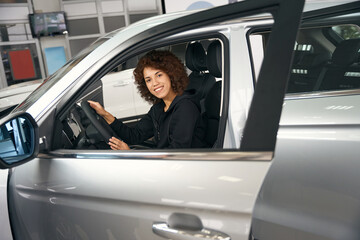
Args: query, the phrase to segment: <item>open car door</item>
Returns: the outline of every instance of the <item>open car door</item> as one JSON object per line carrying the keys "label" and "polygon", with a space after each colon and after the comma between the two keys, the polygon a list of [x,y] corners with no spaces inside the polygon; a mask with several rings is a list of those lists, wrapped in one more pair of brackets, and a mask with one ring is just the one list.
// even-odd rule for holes
{"label": "open car door", "polygon": [[[272,160],[287,81],[290,71],[293,50],[304,4],[304,0],[257,0],[240,2],[191,14],[159,25],[140,33],[129,41],[123,41],[120,46],[123,50],[120,57],[135,55],[137,49],[149,50],[154,47],[154,42],[187,31],[214,24],[254,15],[272,14],[274,22],[267,46],[262,66],[255,89],[239,149],[206,149],[123,151],[60,150],[52,152],[41,152],[36,159],[30,159],[39,147],[37,128],[31,116],[9,115],[4,121],[0,121],[1,127],[13,121],[26,117],[26,129],[33,130],[26,141],[31,148],[22,157],[14,150],[12,156],[1,158],[1,168],[10,168],[16,165],[22,165],[12,170],[9,181],[9,200],[12,229],[15,239],[117,239],[137,240],[170,238],[174,240],[189,239],[229,239],[247,239],[249,222],[252,206],[239,206],[239,192],[245,194],[245,198],[253,197],[256,193],[246,194],[247,183],[240,186],[232,184],[243,181],[241,174],[255,176],[258,185],[264,176],[257,177],[255,169],[261,168],[262,163],[268,164]],[[231,69],[227,65],[224,69],[224,75],[229,77]],[[230,91],[224,90],[224,100],[228,102]],[[200,218],[206,227],[210,226],[214,230],[203,229]],[[3,128],[6,134],[11,128]],[[27,164],[22,164],[27,161],[32,161]]]}
{"label": "open car door", "polygon": [[[360,207],[359,200],[360,196],[359,185],[360,180],[359,169],[359,137],[359,125],[350,118],[359,116],[346,115],[341,123],[335,120],[329,123],[323,119],[320,127],[315,123],[310,122],[305,125],[301,121],[284,126],[284,132],[280,131],[277,141],[280,147],[275,150],[276,154],[257,197],[252,218],[252,239],[260,240],[271,239],[360,239],[359,225]],[[304,13],[303,20],[304,25],[316,28],[317,24],[326,24],[330,26],[341,23],[353,24],[358,28],[359,23],[360,1],[354,2]],[[331,105],[337,106],[345,103],[347,96],[355,96],[360,94],[358,90],[351,94],[337,95],[331,103],[327,97],[323,100],[325,106]],[[360,48],[346,50],[348,54],[354,53],[358,55]],[[322,115],[316,112],[317,119],[322,119]],[[310,118],[305,112],[301,117]],[[353,103],[348,102],[352,109]],[[324,132],[328,133],[325,138]],[[346,54],[342,57],[346,59]]]}

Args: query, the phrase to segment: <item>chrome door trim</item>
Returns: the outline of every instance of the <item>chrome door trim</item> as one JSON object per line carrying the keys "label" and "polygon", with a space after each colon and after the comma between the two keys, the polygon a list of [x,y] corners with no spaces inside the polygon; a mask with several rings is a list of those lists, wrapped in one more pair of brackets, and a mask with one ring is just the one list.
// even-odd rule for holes
{"label": "chrome door trim", "polygon": [[72,150],[60,149],[62,150],[57,150],[47,153],[42,153],[38,155],[38,158],[45,159],[64,158],[83,159],[108,159],[119,160],[123,159],[146,160],[161,160],[200,161],[271,161],[273,157],[273,152],[243,152],[232,150],[226,150],[218,151],[210,149],[204,150],[192,150],[191,152],[187,151],[155,150],[118,151],[110,150]]}
{"label": "chrome door trim", "polygon": [[353,89],[349,90],[336,90],[330,91],[314,92],[298,93],[288,94],[285,96],[285,100],[291,100],[302,99],[315,98],[332,97],[343,96],[356,95],[360,94],[360,89]]}

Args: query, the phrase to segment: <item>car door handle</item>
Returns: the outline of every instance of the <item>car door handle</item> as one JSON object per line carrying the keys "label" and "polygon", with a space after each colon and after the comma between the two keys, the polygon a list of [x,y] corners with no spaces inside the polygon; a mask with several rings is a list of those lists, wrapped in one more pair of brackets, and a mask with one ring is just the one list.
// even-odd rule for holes
{"label": "car door handle", "polygon": [[113,85],[115,87],[127,86],[126,85],[130,84],[130,81],[120,81]]}
{"label": "car door handle", "polygon": [[231,240],[230,236],[222,232],[211,229],[204,228],[200,219],[196,216],[188,214],[178,213],[173,213],[168,219],[167,223],[163,222],[155,222],[152,227],[153,232],[159,236],[169,239],[176,240],[198,240],[202,239],[211,240],[211,239],[218,240]]}

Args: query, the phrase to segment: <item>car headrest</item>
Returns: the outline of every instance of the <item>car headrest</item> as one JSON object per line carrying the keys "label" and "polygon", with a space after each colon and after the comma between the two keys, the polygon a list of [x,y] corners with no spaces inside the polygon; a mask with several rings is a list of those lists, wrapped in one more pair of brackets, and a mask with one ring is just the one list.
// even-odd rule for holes
{"label": "car headrest", "polygon": [[201,43],[197,42],[192,42],[194,43],[189,43],[186,50],[185,57],[186,66],[192,71],[196,71],[198,72],[207,70],[206,61],[206,54],[204,49]]}
{"label": "car headrest", "polygon": [[360,61],[360,39],[350,39],[348,40],[344,40],[338,45],[333,53],[332,58],[332,63],[337,65],[344,66],[348,66],[354,63],[356,63]]}
{"label": "car headrest", "polygon": [[216,40],[216,41],[211,42],[207,50],[207,59],[206,57],[207,67],[208,69],[210,74],[216,77],[221,78],[222,76],[222,47],[220,41]]}

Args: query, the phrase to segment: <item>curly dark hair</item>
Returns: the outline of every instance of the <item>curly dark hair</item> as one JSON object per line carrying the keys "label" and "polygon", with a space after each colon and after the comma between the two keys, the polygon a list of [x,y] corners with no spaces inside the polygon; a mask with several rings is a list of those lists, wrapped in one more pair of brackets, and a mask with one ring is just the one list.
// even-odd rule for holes
{"label": "curly dark hair", "polygon": [[187,86],[189,81],[184,65],[179,58],[176,57],[172,52],[168,51],[152,50],[142,57],[139,61],[133,73],[135,78],[135,82],[140,93],[143,98],[147,101],[153,104],[158,103],[160,99],[151,94],[146,85],[144,78],[143,71],[145,67],[149,67],[160,70],[166,73],[169,77],[171,82],[171,86],[173,90],[177,95],[181,95]]}

